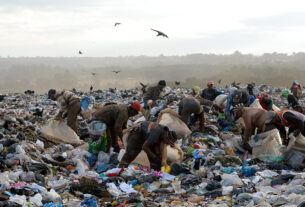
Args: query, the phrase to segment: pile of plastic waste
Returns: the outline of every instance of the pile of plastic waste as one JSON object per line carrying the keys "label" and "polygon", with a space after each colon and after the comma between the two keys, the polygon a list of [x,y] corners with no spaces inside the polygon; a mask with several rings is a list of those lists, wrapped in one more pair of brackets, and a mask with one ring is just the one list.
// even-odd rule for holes
{"label": "pile of plastic waste", "polygon": [[[159,171],[151,170],[145,153],[140,154],[136,160],[126,168],[118,168],[119,161],[124,153],[124,149],[119,153],[104,153],[107,143],[104,136],[105,126],[101,124],[88,121],[94,112],[107,103],[111,102],[127,104],[135,100],[141,101],[141,93],[135,90],[128,90],[120,91],[111,89],[96,91],[89,93],[76,92],[82,99],[82,117],[79,117],[79,137],[63,122],[59,123],[51,119],[60,107],[43,95],[3,94],[4,98],[0,103],[0,206],[42,206],[46,207],[77,206],[95,207],[100,206],[213,206],[217,207],[236,206],[294,206],[298,207],[305,206],[305,173],[303,172],[305,156],[304,151],[293,149],[284,154],[278,131],[275,130],[253,136],[250,142],[252,153],[248,152],[240,146],[242,133],[242,126],[228,122],[224,119],[223,114],[215,114],[209,111],[205,114],[205,133],[197,131],[197,125],[191,126],[191,131],[187,131],[184,138],[177,143],[184,153],[183,157],[178,157],[171,165],[165,166]],[[176,89],[167,88],[162,99],[156,107],[151,110],[151,119],[155,120],[166,107],[178,112],[177,104],[188,90],[180,88]],[[277,89],[267,86],[257,86],[258,93],[267,92],[272,95],[275,104],[281,109],[287,106],[287,101],[280,95],[281,89]],[[129,120],[128,126],[132,126],[145,118],[139,115]],[[168,96],[174,99],[169,106]],[[97,135],[102,135],[95,139],[91,138]],[[230,90],[224,88],[224,93]]]}

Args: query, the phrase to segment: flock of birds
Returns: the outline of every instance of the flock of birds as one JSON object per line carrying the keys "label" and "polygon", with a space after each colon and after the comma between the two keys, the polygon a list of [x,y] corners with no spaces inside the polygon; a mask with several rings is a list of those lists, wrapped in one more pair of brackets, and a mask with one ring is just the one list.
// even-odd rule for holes
{"label": "flock of birds", "polygon": [[[152,28],[150,29],[158,34],[155,36],[158,36],[156,37],[161,36],[165,38],[168,38],[168,36],[164,33],[158,30],[152,29]],[[144,84],[140,82],[140,84],[142,87],[142,89],[140,89],[144,92],[146,92],[147,85]],[[112,72],[116,74],[120,73],[122,71],[118,70],[113,70]],[[113,25],[116,27],[122,24],[123,23],[117,22]],[[82,55],[83,53],[80,49],[78,52],[79,55]],[[176,86],[179,86],[180,84],[180,82],[176,82],[178,81],[175,82]],[[91,73],[92,76],[98,75],[95,73]],[[90,88],[91,92],[93,89],[92,85]]]}
{"label": "flock of birds", "polygon": [[[169,37],[164,33],[158,30],[152,29],[151,30],[158,33],[157,34],[156,36],[161,36],[167,38]],[[113,25],[116,27],[122,24],[123,23],[117,22]],[[80,55],[82,55],[83,53],[80,49],[78,53]],[[117,74],[119,73],[116,71],[112,71],[115,72]]]}

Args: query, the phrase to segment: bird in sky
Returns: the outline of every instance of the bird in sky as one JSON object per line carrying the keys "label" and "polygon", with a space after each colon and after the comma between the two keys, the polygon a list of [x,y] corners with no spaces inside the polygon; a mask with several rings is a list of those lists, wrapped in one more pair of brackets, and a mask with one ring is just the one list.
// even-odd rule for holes
{"label": "bird in sky", "polygon": [[117,74],[122,71],[111,71]]}
{"label": "bird in sky", "polygon": [[117,22],[114,24],[115,27],[121,25],[121,23]]}
{"label": "bird in sky", "polygon": [[78,54],[79,53],[81,56],[83,54],[82,51],[79,50]]}
{"label": "bird in sky", "polygon": [[175,83],[178,87],[180,85],[180,81],[175,81]]}
{"label": "bird in sky", "polygon": [[94,76],[97,74],[95,73],[90,73]]}
{"label": "bird in sky", "polygon": [[168,36],[164,33],[160,31],[152,29],[151,30],[158,33],[157,34],[156,36],[162,36],[168,38]]}

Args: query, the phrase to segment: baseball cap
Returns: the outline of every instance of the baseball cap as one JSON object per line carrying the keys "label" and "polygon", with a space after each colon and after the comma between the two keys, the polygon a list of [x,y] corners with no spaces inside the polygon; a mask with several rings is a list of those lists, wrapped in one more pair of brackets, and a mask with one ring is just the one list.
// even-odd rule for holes
{"label": "baseball cap", "polygon": [[133,102],[131,106],[131,108],[132,108],[137,111],[139,111],[137,112],[141,111],[142,107],[139,102]]}
{"label": "baseball cap", "polygon": [[207,85],[214,85],[214,82],[212,81],[208,81]]}

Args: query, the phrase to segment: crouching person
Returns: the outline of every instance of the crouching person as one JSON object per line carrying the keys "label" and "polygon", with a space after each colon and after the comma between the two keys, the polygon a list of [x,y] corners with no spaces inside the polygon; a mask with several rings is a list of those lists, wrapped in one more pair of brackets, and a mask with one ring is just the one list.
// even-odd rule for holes
{"label": "crouching person", "polygon": [[53,89],[50,89],[48,93],[48,98],[54,101],[57,101],[61,106],[60,112],[56,115],[55,119],[62,119],[67,118],[67,124],[70,128],[74,130],[77,135],[78,133],[78,129],[77,116],[80,114],[81,110],[80,99],[73,93],[69,91],[64,90],[59,92]]}
{"label": "crouching person", "polygon": [[140,127],[135,130],[131,131],[128,137],[127,148],[125,153],[121,160],[120,167],[127,167],[138,155],[143,149],[146,153],[150,162],[151,168],[159,171],[161,168],[162,157],[161,148],[161,142],[174,146],[175,141],[177,140],[177,136],[175,132],[168,129],[168,127],[158,124],[154,122],[142,122]]}

